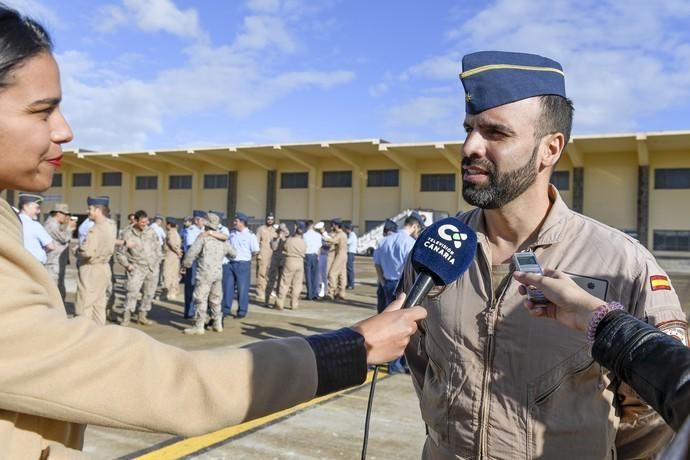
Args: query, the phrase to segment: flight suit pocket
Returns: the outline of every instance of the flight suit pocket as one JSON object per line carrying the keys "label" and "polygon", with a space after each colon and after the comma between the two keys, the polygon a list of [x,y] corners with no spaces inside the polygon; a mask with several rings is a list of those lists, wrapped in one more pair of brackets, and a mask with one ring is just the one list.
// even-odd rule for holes
{"label": "flight suit pocket", "polygon": [[527,406],[527,432],[529,458],[559,458],[566,452],[569,458],[590,458],[605,459],[610,458],[615,436],[614,424],[610,417],[612,409],[609,401],[603,395],[604,389],[600,365],[594,363],[587,346],[578,351],[528,385]]}

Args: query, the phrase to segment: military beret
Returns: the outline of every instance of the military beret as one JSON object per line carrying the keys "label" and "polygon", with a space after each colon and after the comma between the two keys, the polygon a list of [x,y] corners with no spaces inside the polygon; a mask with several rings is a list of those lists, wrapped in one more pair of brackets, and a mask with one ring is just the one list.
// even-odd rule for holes
{"label": "military beret", "polygon": [[531,97],[547,95],[555,95],[566,97],[564,72],[561,65],[557,62],[548,58],[533,54],[493,51],[482,51],[463,56],[462,62],[462,71],[460,78],[465,90],[466,113],[476,114],[495,107]]}
{"label": "military beret", "polygon": [[107,196],[98,196],[96,197],[88,197],[87,200],[87,205],[90,206],[94,206],[98,205],[105,206],[109,206],[109,197]]}
{"label": "military beret", "polygon": [[398,228],[398,225],[394,221],[390,219],[386,219],[384,223],[383,230],[385,232],[396,232]]}
{"label": "military beret", "polygon": [[26,193],[20,193],[18,197],[18,207],[20,208],[29,203],[34,203],[34,202],[39,204],[43,201],[43,197],[39,195]]}
{"label": "military beret", "polygon": [[193,210],[193,217],[198,218],[204,218],[204,220],[207,216],[207,214],[205,211],[201,210]]}
{"label": "military beret", "polygon": [[165,218],[166,222],[167,223],[175,225],[178,225],[178,219],[174,217],[169,216]]}
{"label": "military beret", "polygon": [[248,221],[248,217],[245,213],[241,212],[236,212],[235,217],[235,219],[237,219],[245,223],[249,222]]}

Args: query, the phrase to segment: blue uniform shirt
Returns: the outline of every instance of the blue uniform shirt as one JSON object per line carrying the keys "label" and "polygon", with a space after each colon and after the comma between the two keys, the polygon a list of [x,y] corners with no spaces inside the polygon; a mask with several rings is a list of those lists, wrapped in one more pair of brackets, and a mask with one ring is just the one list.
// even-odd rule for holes
{"label": "blue uniform shirt", "polygon": [[78,240],[80,245],[83,245],[87,235],[89,231],[94,224],[94,221],[88,218],[87,217],[80,225],[78,229]]}
{"label": "blue uniform shirt", "polygon": [[306,254],[318,254],[319,250],[322,245],[322,238],[321,234],[312,229],[310,229],[304,233],[303,238],[306,244]]}
{"label": "blue uniform shirt", "polygon": [[355,232],[353,231],[352,230],[348,236],[347,243],[347,252],[350,253],[357,253],[358,238]]}
{"label": "blue uniform shirt", "polygon": [[185,234],[184,248],[185,253],[191,246],[197,238],[203,231],[202,229],[195,225],[191,225],[187,230]]}
{"label": "blue uniform shirt", "polygon": [[406,259],[415,244],[415,240],[404,230],[401,230],[396,233],[389,235],[382,240],[379,245],[374,254],[374,262],[382,268],[384,279],[389,280],[399,280],[401,276]]}
{"label": "blue uniform shirt", "polygon": [[40,263],[45,264],[47,260],[47,256],[44,247],[50,243],[52,239],[43,226],[39,222],[34,220],[21,212],[19,215],[23,228],[23,234],[24,246]]}
{"label": "blue uniform shirt", "polygon": [[259,252],[259,246],[256,236],[246,228],[242,232],[235,229],[231,230],[229,239],[230,243],[237,253],[234,261],[250,261],[252,257],[252,253]]}

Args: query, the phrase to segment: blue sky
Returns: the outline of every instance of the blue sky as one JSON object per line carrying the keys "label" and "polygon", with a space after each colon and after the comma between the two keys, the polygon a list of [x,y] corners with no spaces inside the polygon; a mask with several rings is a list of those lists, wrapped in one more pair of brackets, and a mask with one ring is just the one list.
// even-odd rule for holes
{"label": "blue sky", "polygon": [[52,33],[63,78],[63,109],[76,134],[69,147],[110,150],[380,138],[393,142],[441,141],[462,139],[463,95],[458,76],[462,54],[483,49],[535,52],[557,59],[565,67],[567,91],[576,105],[575,134],[591,134],[690,129],[690,2],[683,0],[640,1],[540,0],[455,1],[269,0],[227,1],[205,0],[6,0],[8,4],[43,21]]}

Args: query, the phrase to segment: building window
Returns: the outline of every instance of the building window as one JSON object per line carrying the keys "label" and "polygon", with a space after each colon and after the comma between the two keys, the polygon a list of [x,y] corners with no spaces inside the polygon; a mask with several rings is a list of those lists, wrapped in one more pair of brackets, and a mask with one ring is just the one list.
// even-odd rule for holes
{"label": "building window", "polygon": [[352,187],[352,171],[329,171],[327,172],[323,172],[322,187],[327,188],[336,187],[341,188]]}
{"label": "building window", "polygon": [[378,226],[383,224],[385,222],[382,220],[365,220],[365,233],[367,233],[371,231]]}
{"label": "building window", "polygon": [[655,189],[690,189],[690,168],[676,168],[670,169],[655,169]]}
{"label": "building window", "polygon": [[392,170],[369,170],[367,178],[367,187],[397,187],[399,184],[399,170],[394,169]]}
{"label": "building window", "polygon": [[204,174],[204,189],[228,189],[228,174]]}
{"label": "building window", "polygon": [[138,190],[154,190],[158,188],[157,179],[159,178],[156,176],[137,176],[136,179],[135,188]]}
{"label": "building window", "polygon": [[281,173],[281,189],[295,189],[308,188],[308,172],[288,172],[284,173]]}
{"label": "building window", "polygon": [[690,231],[676,230],[654,230],[654,251],[686,251],[690,252]]}
{"label": "building window", "polygon": [[554,171],[550,179],[551,184],[552,184],[560,191],[567,191],[570,189],[569,184],[570,175],[569,171]]}
{"label": "building window", "polygon": [[118,172],[103,172],[102,175],[102,186],[122,186],[122,173]]}
{"label": "building window", "polygon": [[51,187],[62,187],[62,174],[60,173],[54,173],[52,180]]}
{"label": "building window", "polygon": [[72,178],[72,187],[91,187],[91,173],[73,173]]}
{"label": "building window", "polygon": [[169,178],[169,190],[192,189],[192,175],[170,175]]}
{"label": "building window", "polygon": [[454,192],[456,189],[456,174],[421,174],[421,192]]}

